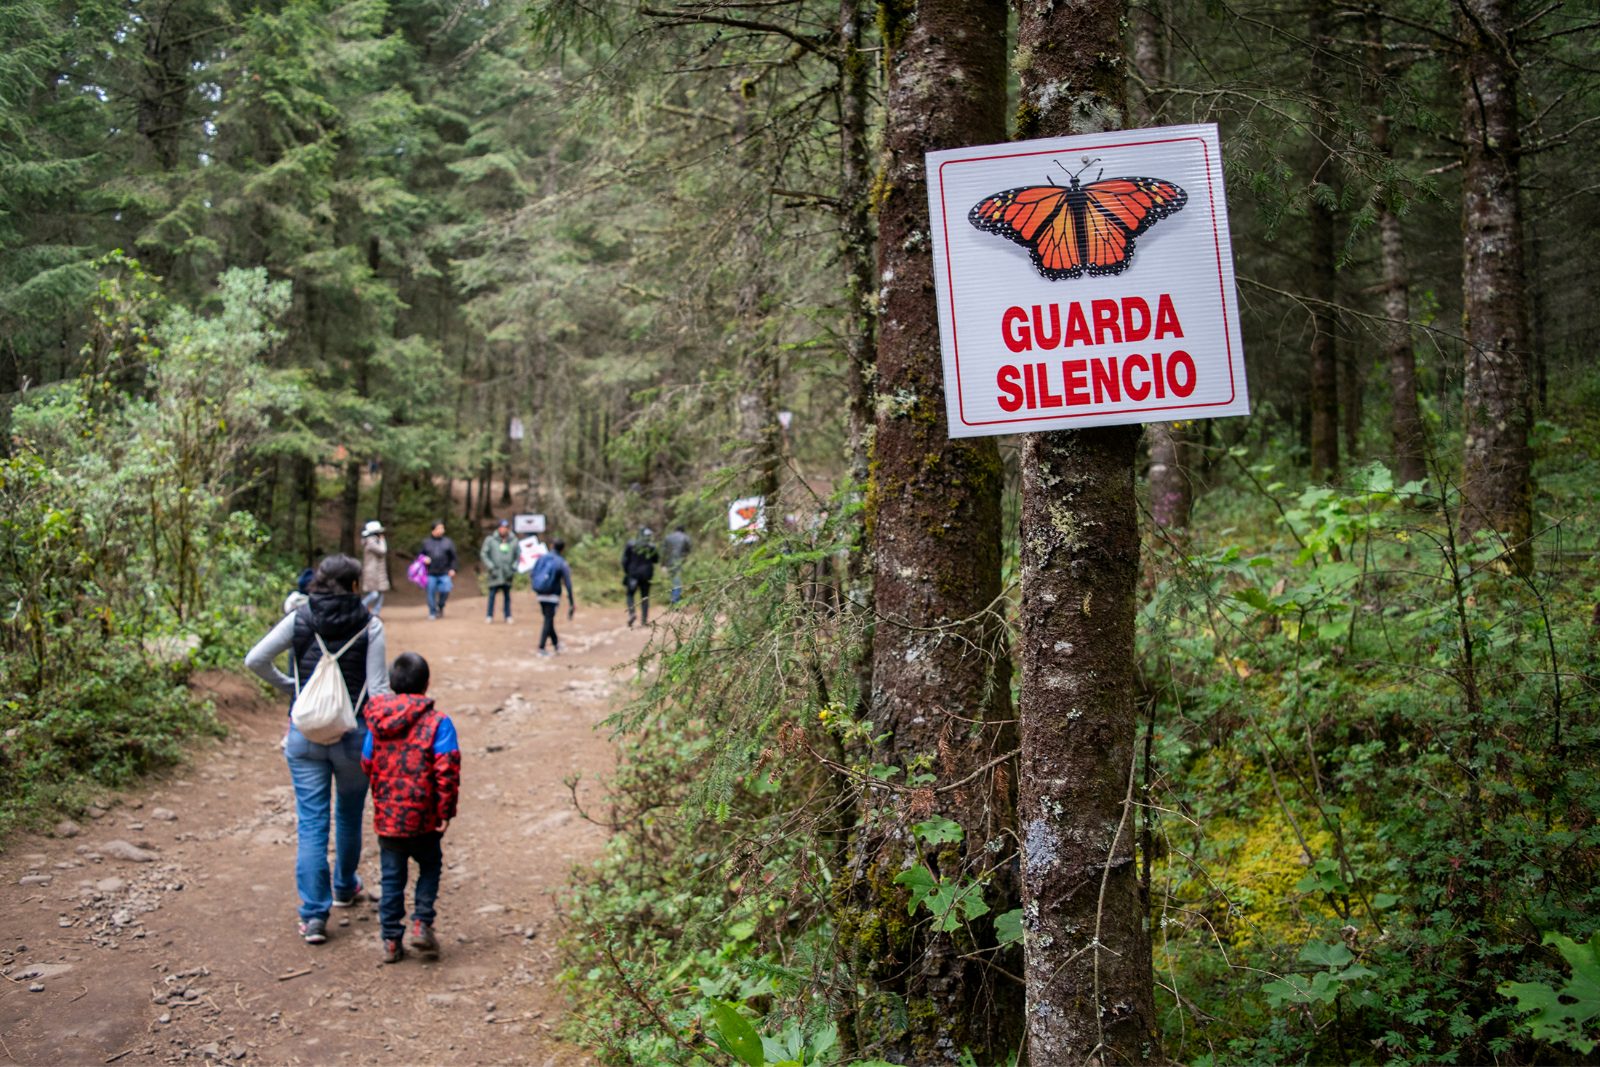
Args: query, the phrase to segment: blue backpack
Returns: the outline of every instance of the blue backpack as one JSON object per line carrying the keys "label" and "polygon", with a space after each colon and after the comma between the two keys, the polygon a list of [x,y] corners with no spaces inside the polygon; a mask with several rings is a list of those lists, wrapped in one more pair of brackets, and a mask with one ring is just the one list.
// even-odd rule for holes
{"label": "blue backpack", "polygon": [[536,560],[530,578],[533,591],[538,595],[560,594],[561,558],[553,552],[547,552]]}

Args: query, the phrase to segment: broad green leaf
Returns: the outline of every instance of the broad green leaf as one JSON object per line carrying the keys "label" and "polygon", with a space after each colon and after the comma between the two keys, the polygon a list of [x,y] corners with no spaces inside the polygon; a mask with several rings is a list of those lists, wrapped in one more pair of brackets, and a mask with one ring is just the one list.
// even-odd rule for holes
{"label": "broad green leaf", "polygon": [[748,1067],[765,1067],[766,1059],[761,1038],[750,1023],[732,1005],[722,1001],[712,1001],[711,1011],[716,1023],[717,1031],[728,1051]]}
{"label": "broad green leaf", "polygon": [[1498,990],[1517,1002],[1518,1011],[1532,1014],[1524,1023],[1537,1039],[1564,1044],[1587,1056],[1600,1042],[1600,941],[1600,932],[1596,932],[1587,943],[1580,943],[1559,934],[1545,934],[1544,943],[1555,946],[1571,968],[1571,977],[1559,991],[1543,983],[1503,983]]}
{"label": "broad green leaf", "polygon": [[920,864],[898,874],[894,880],[896,884],[906,886],[911,894],[907,914],[914,914],[919,905],[939,888],[939,884],[928,869]]}
{"label": "broad green leaf", "polygon": [[1341,943],[1309,942],[1299,953],[1299,960],[1322,966],[1339,967],[1350,962],[1354,957],[1349,949]]}
{"label": "broad green leaf", "polygon": [[964,832],[959,824],[942,816],[935,815],[927,820],[913,825],[912,829],[915,835],[927,843],[933,845],[958,842],[963,838]]}
{"label": "broad green leaf", "polygon": [[998,915],[995,920],[995,927],[997,940],[1000,945],[1007,945],[1021,940],[1024,936],[1023,917],[1023,911],[1019,908]]}

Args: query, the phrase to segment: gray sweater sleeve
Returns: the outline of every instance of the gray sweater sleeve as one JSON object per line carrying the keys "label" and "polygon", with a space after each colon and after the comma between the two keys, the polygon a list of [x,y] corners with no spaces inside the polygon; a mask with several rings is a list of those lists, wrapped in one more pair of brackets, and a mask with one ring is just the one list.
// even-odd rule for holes
{"label": "gray sweater sleeve", "polygon": [[367,662],[366,667],[367,689],[369,695],[389,694],[391,691],[386,653],[386,643],[383,625],[380,619],[375,616],[370,621],[367,631]]}
{"label": "gray sweater sleeve", "polygon": [[291,613],[284,616],[276,626],[253,647],[245,657],[246,667],[285,694],[293,697],[295,690],[294,681],[275,666],[274,661],[280,654],[292,651],[295,615]]}

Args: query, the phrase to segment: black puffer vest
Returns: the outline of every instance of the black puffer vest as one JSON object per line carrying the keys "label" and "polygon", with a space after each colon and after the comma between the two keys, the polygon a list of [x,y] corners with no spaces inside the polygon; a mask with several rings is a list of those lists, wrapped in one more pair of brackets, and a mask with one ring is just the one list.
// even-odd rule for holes
{"label": "black puffer vest", "polygon": [[360,634],[339,659],[338,664],[357,715],[361,714],[365,703],[361,695],[366,682],[368,637],[366,631],[371,619],[370,611],[362,605],[358,594],[315,594],[296,612],[293,639],[293,653],[301,686],[307,682],[323,654],[313,635],[320,635],[330,654],[335,653],[355,635]]}

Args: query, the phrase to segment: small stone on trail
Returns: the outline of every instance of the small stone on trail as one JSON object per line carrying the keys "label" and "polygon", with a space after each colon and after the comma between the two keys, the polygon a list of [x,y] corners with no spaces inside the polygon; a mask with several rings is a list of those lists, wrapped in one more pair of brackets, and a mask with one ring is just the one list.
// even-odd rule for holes
{"label": "small stone on trail", "polygon": [[502,913],[506,910],[504,905],[497,903],[489,903],[476,908],[476,914],[493,914]]}
{"label": "small stone on trail", "polygon": [[453,993],[434,993],[426,995],[426,1000],[428,1004],[441,1007],[453,1005],[458,1000],[458,996]]}
{"label": "small stone on trail", "polygon": [[158,1016],[157,1023],[166,1024],[171,1022],[172,1017],[170,1013],[165,1013],[165,1012]]}
{"label": "small stone on trail", "polygon": [[20,877],[18,881],[18,886],[48,886],[52,881],[54,876],[43,874],[31,874]]}
{"label": "small stone on trail", "polygon": [[35,982],[28,987],[30,992],[42,992],[45,990],[45,986],[41,983]]}
{"label": "small stone on trail", "polygon": [[152,810],[150,814],[151,818],[161,821],[175,821],[177,817],[176,813],[164,807],[159,807]]}
{"label": "small stone on trail", "polygon": [[198,1000],[201,994],[196,989],[186,989],[182,994],[184,999],[188,1001]]}
{"label": "small stone on trail", "polygon": [[101,819],[107,814],[106,810],[97,806],[90,806],[86,808],[84,813],[91,819]]}
{"label": "small stone on trail", "polygon": [[103,893],[111,893],[120,891],[125,888],[126,883],[123,879],[116,877],[108,877],[94,882],[94,888]]}
{"label": "small stone on trail", "polygon": [[152,851],[135,846],[126,841],[118,839],[105,842],[100,847],[102,852],[115,858],[131,862],[151,862],[158,858],[158,854]]}
{"label": "small stone on trail", "polygon": [[82,828],[75,822],[69,819],[64,819],[57,823],[54,829],[54,835],[59,838],[69,838],[77,836],[82,833]]}

